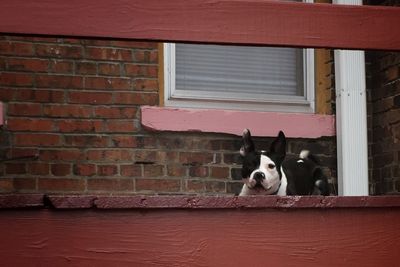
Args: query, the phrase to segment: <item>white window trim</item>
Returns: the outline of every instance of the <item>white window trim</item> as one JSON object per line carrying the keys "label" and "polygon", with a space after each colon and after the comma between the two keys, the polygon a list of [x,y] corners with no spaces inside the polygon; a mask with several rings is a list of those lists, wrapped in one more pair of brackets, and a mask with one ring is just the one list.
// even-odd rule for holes
{"label": "white window trim", "polygon": [[233,109],[255,111],[288,112],[295,112],[314,113],[315,108],[314,63],[314,49],[304,49],[304,60],[303,61],[305,96],[280,96],[272,95],[268,100],[262,101],[258,99],[240,100],[241,93],[232,93],[230,97],[216,93],[211,93],[206,96],[199,94],[197,95],[192,92],[188,94],[181,90],[179,94],[175,93],[175,70],[176,63],[175,44],[171,43],[164,43],[164,102],[165,106],[173,107],[192,108],[204,108]]}

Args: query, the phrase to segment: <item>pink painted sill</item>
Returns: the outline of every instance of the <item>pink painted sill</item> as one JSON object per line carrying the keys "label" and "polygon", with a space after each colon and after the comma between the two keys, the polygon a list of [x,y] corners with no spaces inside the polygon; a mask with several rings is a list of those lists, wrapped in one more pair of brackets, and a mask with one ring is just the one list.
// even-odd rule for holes
{"label": "pink painted sill", "polygon": [[292,138],[317,138],[325,136],[336,136],[334,115],[324,115],[300,113],[249,112],[247,111],[237,111],[202,109],[191,109],[141,106],[142,119],[141,123],[146,129],[156,131],[196,132],[215,133],[224,133],[236,135],[241,135],[244,128],[249,128],[253,136],[276,136],[280,130],[284,131],[286,136]]}

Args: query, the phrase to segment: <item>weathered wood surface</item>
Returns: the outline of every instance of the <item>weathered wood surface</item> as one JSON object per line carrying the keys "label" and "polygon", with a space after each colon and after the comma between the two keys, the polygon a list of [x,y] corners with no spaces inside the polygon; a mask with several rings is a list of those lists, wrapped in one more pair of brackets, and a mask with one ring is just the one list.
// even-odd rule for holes
{"label": "weathered wood surface", "polygon": [[247,197],[227,196],[170,196],[136,195],[109,196],[103,195],[55,195],[33,194],[0,194],[0,209],[31,208],[74,209],[90,209],[94,208],[99,210],[118,209],[216,209],[252,209],[256,208],[267,209],[308,209],[312,208],[321,209],[352,208],[400,208],[400,196],[393,195],[385,196],[365,196],[343,197],[331,196],[327,197],[319,196],[288,196],[284,197],[276,196],[251,196]]}
{"label": "weathered wood surface", "polygon": [[[396,266],[400,259],[400,196],[354,197],[285,197],[269,196],[265,197],[193,196],[153,196],[49,195],[11,195],[0,195],[0,256],[2,266],[319,266]],[[23,210],[15,208],[29,208]]]}
{"label": "weathered wood surface", "polygon": [[[336,136],[335,117],[330,115],[299,113],[257,112],[247,112],[230,110],[212,109],[171,108],[165,107],[141,106],[141,123],[144,128],[151,131],[199,132],[226,133],[241,136],[244,128],[252,129],[252,136],[274,136],[282,129],[287,137],[296,138],[318,138],[324,136]],[[267,127],[260,126],[260,121],[272,121],[275,122]]]}
{"label": "weathered wood surface", "polygon": [[100,212],[92,209],[71,211],[35,210],[20,211],[8,210],[0,212],[0,257],[2,266],[204,266],[371,266],[397,266],[400,259],[400,213],[398,208],[362,208],[337,209],[253,209],[249,210],[235,209],[204,209],[200,210],[186,209],[172,209],[104,211]]}
{"label": "weathered wood surface", "polygon": [[400,28],[394,25],[400,25],[400,7],[355,6],[297,3],[282,1],[232,0],[170,0],[166,1],[152,0],[68,0],[37,0],[33,1],[19,0],[2,0],[0,4],[0,32],[7,33],[102,37],[141,39],[161,41],[179,41],[213,43],[227,43],[261,45],[259,44],[285,46],[363,49],[400,50]]}

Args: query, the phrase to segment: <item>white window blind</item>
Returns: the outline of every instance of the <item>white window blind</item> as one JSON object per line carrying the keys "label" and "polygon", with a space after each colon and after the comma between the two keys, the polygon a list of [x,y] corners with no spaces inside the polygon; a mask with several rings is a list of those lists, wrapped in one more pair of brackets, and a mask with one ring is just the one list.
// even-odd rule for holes
{"label": "white window blind", "polygon": [[312,49],[279,48],[273,47],[258,47],[181,44],[164,44],[164,102],[166,106],[180,107],[232,109],[289,112],[314,112],[314,58]]}
{"label": "white window blind", "polygon": [[228,46],[208,45],[176,44],[176,85],[175,90],[178,95],[180,90],[184,94],[190,92],[195,95],[200,93],[213,92],[217,92],[221,95],[235,93],[240,93],[244,99],[262,98],[267,100],[271,95],[288,96],[304,96],[303,83],[303,58],[302,49],[286,48],[260,47]]}

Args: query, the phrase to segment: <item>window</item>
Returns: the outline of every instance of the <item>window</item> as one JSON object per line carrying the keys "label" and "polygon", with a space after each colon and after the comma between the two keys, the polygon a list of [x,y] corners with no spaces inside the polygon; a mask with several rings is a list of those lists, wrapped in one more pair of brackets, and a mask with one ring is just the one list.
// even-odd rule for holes
{"label": "window", "polygon": [[250,110],[302,112],[314,112],[313,49],[262,47],[228,46],[187,44],[164,44],[164,77],[165,97],[164,101],[166,106],[183,107],[196,107]]}

